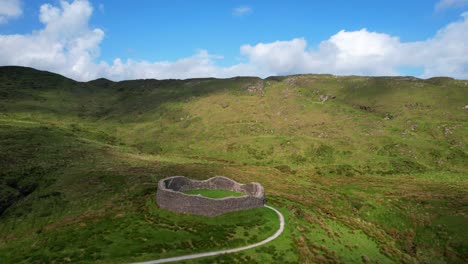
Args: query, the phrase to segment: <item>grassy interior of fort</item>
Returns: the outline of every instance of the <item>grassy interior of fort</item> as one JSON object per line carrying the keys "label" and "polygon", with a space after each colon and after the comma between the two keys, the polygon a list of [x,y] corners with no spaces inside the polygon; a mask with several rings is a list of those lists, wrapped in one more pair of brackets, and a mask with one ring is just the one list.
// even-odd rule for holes
{"label": "grassy interior of fort", "polygon": [[200,195],[209,198],[216,198],[214,199],[229,197],[237,197],[245,195],[245,194],[238,192],[227,190],[220,190],[200,189],[195,189],[193,190],[189,190],[184,192],[184,193],[194,195]]}
{"label": "grassy interior of fort", "polygon": [[155,202],[157,182],[167,176],[182,175],[201,181],[220,174],[241,183],[258,182],[264,186],[267,203],[279,209],[287,218],[284,235],[264,246],[235,254],[187,262],[246,263],[355,263],[359,262],[402,263],[466,263],[468,259],[468,207],[468,155],[466,149],[468,138],[468,82],[446,78],[419,79],[408,77],[338,77],[330,75],[299,75],[262,79],[250,77],[222,79],[108,81],[104,79],[81,83],[53,74],[20,67],[0,67],[0,263],[124,263],[234,247],[257,242],[277,231],[278,219],[273,211],[263,208],[231,213],[213,218],[177,214],[158,208]]}

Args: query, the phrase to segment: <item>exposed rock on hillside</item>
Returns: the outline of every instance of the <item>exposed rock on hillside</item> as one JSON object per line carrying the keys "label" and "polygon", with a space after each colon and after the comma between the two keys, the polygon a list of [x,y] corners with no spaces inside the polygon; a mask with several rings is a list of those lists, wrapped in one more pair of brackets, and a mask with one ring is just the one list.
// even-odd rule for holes
{"label": "exposed rock on hillside", "polygon": [[327,100],[331,99],[335,99],[336,97],[337,96],[329,95],[320,95],[319,97],[322,103],[322,104],[326,102]]}

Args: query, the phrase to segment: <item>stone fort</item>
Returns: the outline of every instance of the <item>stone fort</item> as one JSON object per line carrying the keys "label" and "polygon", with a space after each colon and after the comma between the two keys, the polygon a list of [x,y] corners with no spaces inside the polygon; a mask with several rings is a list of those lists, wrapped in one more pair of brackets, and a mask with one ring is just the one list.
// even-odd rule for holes
{"label": "stone fort", "polygon": [[[184,213],[200,215],[212,217],[229,212],[261,207],[265,204],[264,188],[258,183],[241,184],[233,180],[226,177],[220,176],[213,177],[209,179],[200,181],[187,178],[183,176],[174,176],[162,179],[158,183],[158,187],[156,200],[159,207],[180,213]],[[227,190],[243,193],[243,196],[235,197],[227,197],[217,199],[183,193],[183,192],[196,189]]]}

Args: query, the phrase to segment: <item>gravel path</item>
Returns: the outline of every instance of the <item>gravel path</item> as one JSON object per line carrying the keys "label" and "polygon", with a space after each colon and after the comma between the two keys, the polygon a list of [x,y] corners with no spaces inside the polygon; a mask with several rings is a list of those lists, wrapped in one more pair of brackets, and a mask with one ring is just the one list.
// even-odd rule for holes
{"label": "gravel path", "polygon": [[215,251],[211,252],[202,253],[186,255],[175,257],[167,258],[136,263],[134,264],[150,264],[165,263],[193,259],[205,257],[214,256],[233,253],[242,251],[260,246],[268,243],[272,241],[281,235],[284,230],[285,221],[284,220],[284,216],[276,209],[270,206],[266,205],[264,206],[274,211],[278,215],[280,222],[279,228],[274,235],[271,236],[264,240],[257,243],[237,248],[232,249]]}

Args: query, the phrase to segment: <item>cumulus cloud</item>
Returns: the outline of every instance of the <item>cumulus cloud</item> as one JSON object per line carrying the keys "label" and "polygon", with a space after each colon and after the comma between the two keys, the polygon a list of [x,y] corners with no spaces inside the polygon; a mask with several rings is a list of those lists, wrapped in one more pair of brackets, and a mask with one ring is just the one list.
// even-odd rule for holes
{"label": "cumulus cloud", "polygon": [[270,74],[287,74],[312,72],[319,73],[351,74],[372,75],[382,74],[387,75],[397,74],[392,70],[399,43],[399,39],[388,35],[370,32],[365,29],[361,30],[352,32],[340,31],[327,40],[322,42],[316,50],[311,50],[307,49],[307,43],[305,39],[301,38],[294,39],[290,41],[279,41],[265,44],[261,43],[254,46],[246,45],[241,47],[241,53],[249,58],[250,63],[256,65],[264,71]]}
{"label": "cumulus cloud", "polygon": [[77,0],[70,2],[62,0],[58,5],[45,4],[40,7],[39,14],[39,20],[44,25],[43,29],[24,35],[0,35],[0,65],[16,65],[27,66],[59,73],[77,80],[89,80],[101,77],[105,77],[115,80],[143,78],[185,78],[214,76],[221,77],[227,77],[237,75],[248,75],[252,68],[241,64],[230,67],[219,67],[214,63],[222,57],[209,54],[206,50],[200,50],[193,56],[175,61],[160,61],[156,62],[128,60],[123,61],[117,57],[111,64],[99,60],[100,45],[105,36],[104,31],[98,28],[90,28],[89,20],[93,12],[91,4],[85,0]]}
{"label": "cumulus cloud", "polygon": [[434,37],[425,41],[409,43],[404,43],[402,55],[407,57],[400,59],[403,63],[414,66],[424,66],[424,72],[422,77],[441,76],[449,76],[468,80],[468,11],[462,14],[463,20],[458,22],[451,23],[442,29],[438,31]]}
{"label": "cumulus cloud", "polygon": [[17,17],[21,15],[22,13],[21,3],[20,0],[0,0],[0,24],[4,24],[8,22],[9,20]]}
{"label": "cumulus cloud", "polygon": [[29,66],[41,69],[45,69],[63,74],[70,77],[78,79],[87,79],[94,78],[96,70],[100,65],[93,62],[99,55],[99,46],[104,36],[104,32],[100,29],[90,29],[88,26],[88,21],[93,11],[91,5],[86,1],[77,0],[71,3],[62,0],[59,7],[45,4],[40,7],[39,20],[44,24],[44,28],[38,31],[34,31],[30,34],[22,35],[0,35],[0,65],[18,65]]}
{"label": "cumulus cloud", "polygon": [[22,35],[0,35],[0,65],[17,65],[28,66],[59,73],[77,80],[88,80],[104,77],[114,80],[148,78],[177,78],[251,76],[265,77],[271,75],[279,75],[301,73],[327,73],[343,75],[353,74],[358,75],[399,75],[401,67],[416,67],[424,70],[420,77],[447,76],[468,79],[468,16],[468,12],[463,14],[460,20],[449,24],[440,30],[430,39],[413,42],[402,42],[398,37],[383,33],[369,31],[365,29],[354,31],[341,30],[316,46],[309,46],[304,38],[240,46],[240,52],[244,62],[223,68],[216,63],[224,57],[211,54],[205,50],[199,50],[194,55],[174,61],[160,61],[124,60],[117,58],[110,62],[100,61],[100,45],[105,36],[104,31],[98,28],[91,28],[88,22],[94,10],[87,0],[77,0],[70,2],[62,0],[57,5],[45,4],[40,7],[39,18],[44,28]]}
{"label": "cumulus cloud", "polygon": [[244,16],[250,14],[252,12],[252,8],[248,6],[239,6],[241,7],[234,8],[232,12],[233,15],[236,16]]}
{"label": "cumulus cloud", "polygon": [[437,32],[433,38],[424,41],[414,42],[403,42],[397,37],[382,33],[370,32],[365,29],[357,31],[340,31],[328,39],[320,43],[316,49],[308,49],[306,40],[300,38],[287,41],[279,41],[271,43],[261,43],[253,46],[245,45],[241,47],[241,53],[249,59],[249,63],[260,69],[264,73],[275,75],[277,74],[306,73],[310,72],[321,73],[371,75],[400,75],[398,69],[402,66],[422,67],[424,69],[421,77],[427,77],[444,75],[459,78],[468,78],[468,27],[468,12],[462,15],[462,20],[448,25]]}
{"label": "cumulus cloud", "polygon": [[468,0],[440,0],[440,1],[436,3],[435,8],[436,11],[440,11],[448,8],[457,7],[461,7],[468,6]]}
{"label": "cumulus cloud", "polygon": [[209,54],[206,50],[199,50],[196,54],[190,57],[184,58],[174,61],[160,61],[156,62],[128,60],[124,61],[120,59],[116,59],[109,65],[105,63],[101,64],[102,75],[113,80],[134,79],[147,79],[151,78],[164,79],[174,78],[179,79],[206,77],[219,77],[248,76],[255,75],[254,73],[261,74],[251,65],[243,64],[239,64],[229,67],[220,67],[216,65],[216,61],[222,59],[222,56]]}
{"label": "cumulus cloud", "polygon": [[124,62],[120,59],[115,59],[111,65],[104,64],[104,75],[109,77],[112,79],[136,79],[154,78],[156,77],[161,79],[172,78],[186,78],[190,76],[199,77],[203,77],[210,76],[214,74],[219,75],[218,68],[214,63],[216,59],[221,59],[222,57],[211,55],[205,50],[199,50],[196,54],[190,57],[171,62],[169,61],[152,62],[144,61],[136,61],[129,59]]}

